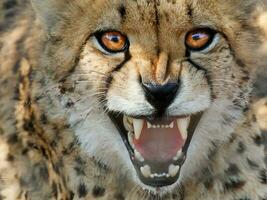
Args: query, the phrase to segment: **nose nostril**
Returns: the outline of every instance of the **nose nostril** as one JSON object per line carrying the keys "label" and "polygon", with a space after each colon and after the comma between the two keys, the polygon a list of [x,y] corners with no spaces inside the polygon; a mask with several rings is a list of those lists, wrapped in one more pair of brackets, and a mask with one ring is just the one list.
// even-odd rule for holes
{"label": "nose nostril", "polygon": [[143,84],[144,88],[145,88],[145,92],[149,92],[151,94],[155,96],[168,95],[173,94],[171,93],[176,93],[176,92],[178,88],[178,83],[170,83],[163,85],[147,84]]}
{"label": "nose nostril", "polygon": [[143,83],[142,85],[145,92],[146,98],[150,104],[156,108],[157,109],[162,110],[166,109],[166,107],[170,105],[174,99],[178,90],[179,86],[178,82],[169,82],[169,83],[162,85],[155,84],[149,83]]}

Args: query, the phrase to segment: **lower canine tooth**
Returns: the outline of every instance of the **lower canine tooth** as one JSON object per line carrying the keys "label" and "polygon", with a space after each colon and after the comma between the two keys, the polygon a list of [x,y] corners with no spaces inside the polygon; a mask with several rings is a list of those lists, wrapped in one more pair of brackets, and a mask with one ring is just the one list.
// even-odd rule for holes
{"label": "lower canine tooth", "polygon": [[180,168],[181,167],[171,164],[169,167],[168,175],[169,173],[171,177],[175,177],[177,174]]}
{"label": "lower canine tooth", "polygon": [[180,158],[182,154],[182,150],[179,150],[176,155],[177,156],[173,157],[173,160],[176,161]]}
{"label": "lower canine tooth", "polygon": [[149,176],[150,178],[151,173],[151,169],[148,165],[144,165],[146,166],[140,168],[140,170],[144,177],[148,178]]}
{"label": "lower canine tooth", "polygon": [[187,131],[190,121],[190,117],[185,118],[177,119],[177,124],[180,132],[183,139],[186,140],[187,138]]}
{"label": "lower canine tooth", "polygon": [[180,157],[182,154],[182,150],[180,150],[177,152],[177,156]]}
{"label": "lower canine tooth", "polygon": [[136,150],[134,151],[136,159],[140,161],[140,162],[144,162],[144,159],[140,153]]}

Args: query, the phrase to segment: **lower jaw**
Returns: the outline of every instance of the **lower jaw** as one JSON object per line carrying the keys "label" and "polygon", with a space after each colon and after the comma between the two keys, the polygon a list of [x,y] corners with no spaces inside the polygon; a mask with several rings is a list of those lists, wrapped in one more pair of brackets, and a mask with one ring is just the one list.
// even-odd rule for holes
{"label": "lower jaw", "polygon": [[150,160],[145,160],[135,148],[133,144],[132,137],[129,132],[125,126],[124,119],[126,116],[123,115],[113,114],[110,113],[109,116],[119,131],[122,139],[128,151],[130,158],[140,180],[144,185],[149,186],[153,188],[160,188],[173,185],[177,182],[180,176],[180,172],[183,165],[186,159],[187,151],[196,128],[203,114],[201,113],[195,115],[191,115],[191,120],[188,129],[188,135],[182,148],[173,159],[162,162],[157,162],[155,165],[155,162]]}
{"label": "lower jaw", "polygon": [[[157,169],[155,169],[155,165],[147,160],[146,163],[138,161],[136,161],[136,158],[132,159],[133,164],[135,168],[139,178],[143,184],[153,187],[158,188],[166,186],[169,186],[173,184],[178,180],[180,173],[180,168],[185,160],[185,158],[184,153],[179,160],[175,161],[172,160],[168,162],[163,163],[161,167],[162,168],[166,170],[164,171],[159,173]],[[139,169],[148,170],[151,172],[147,175],[149,176],[144,176],[144,172],[143,171]],[[169,171],[173,170],[172,171],[172,172]]]}

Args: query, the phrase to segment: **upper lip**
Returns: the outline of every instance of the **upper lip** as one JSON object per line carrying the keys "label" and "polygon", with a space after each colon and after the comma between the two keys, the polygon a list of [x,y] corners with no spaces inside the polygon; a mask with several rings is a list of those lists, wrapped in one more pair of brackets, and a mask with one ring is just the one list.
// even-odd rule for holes
{"label": "upper lip", "polygon": [[[129,114],[125,114],[126,116],[137,119],[144,119],[148,121],[149,122],[150,122],[154,121],[158,119],[163,120],[161,119],[177,118],[184,118],[192,115],[188,114],[186,114],[174,116],[168,116],[167,118],[167,116],[163,114],[159,114],[159,112],[156,112],[150,115],[137,115]],[[112,120],[112,116],[110,116],[116,113],[110,113],[109,115],[111,118]],[[121,115],[123,115],[122,113]]]}

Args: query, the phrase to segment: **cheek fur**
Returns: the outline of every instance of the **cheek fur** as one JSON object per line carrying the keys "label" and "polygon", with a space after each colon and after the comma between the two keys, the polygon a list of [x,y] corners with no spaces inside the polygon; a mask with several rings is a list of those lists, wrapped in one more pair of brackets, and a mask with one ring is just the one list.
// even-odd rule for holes
{"label": "cheek fur", "polygon": [[208,108],[212,100],[211,94],[212,92],[209,82],[206,77],[206,71],[198,69],[189,63],[184,63],[183,66],[180,77],[180,81],[181,83],[179,91],[174,101],[170,107],[169,107],[168,111],[170,115],[186,115],[198,112]]}
{"label": "cheek fur", "polygon": [[210,86],[212,90],[212,95],[213,99],[218,99],[226,97],[230,99],[234,99],[242,93],[246,93],[246,91],[250,84],[250,80],[249,73],[247,68],[236,56],[230,46],[225,39],[221,39],[221,43],[216,47],[214,51],[211,51],[208,55],[202,54],[196,52],[191,54],[191,60],[198,65],[206,69],[206,74],[208,78]]}
{"label": "cheek fur", "polygon": [[111,56],[105,55],[98,50],[96,48],[92,47],[90,43],[89,43],[85,45],[85,46],[80,57],[82,57],[81,58],[77,66],[73,75],[72,74],[72,79],[76,80],[82,82],[80,81],[88,82],[91,88],[93,88],[95,92],[101,94],[101,98],[105,98],[105,97],[112,82],[113,77],[113,73],[116,72],[117,68],[125,62],[124,56],[119,57],[121,58],[115,57],[115,58]]}

